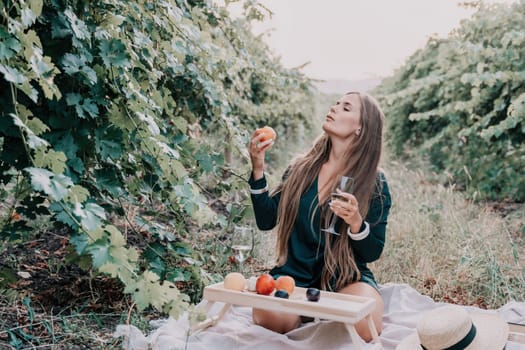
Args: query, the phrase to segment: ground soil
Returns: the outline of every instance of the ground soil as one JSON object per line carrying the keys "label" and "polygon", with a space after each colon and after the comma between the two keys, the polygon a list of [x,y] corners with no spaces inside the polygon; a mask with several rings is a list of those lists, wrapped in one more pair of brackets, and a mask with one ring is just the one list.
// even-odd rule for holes
{"label": "ground soil", "polygon": [[[97,275],[88,269],[81,269],[82,262],[75,258],[67,239],[62,232],[46,232],[33,240],[20,244],[9,246],[0,254],[0,349],[59,349],[63,348],[74,349],[101,348],[100,343],[112,343],[111,334],[114,330],[114,326],[129,310],[131,303],[128,295],[123,295],[123,285],[117,280],[101,275]],[[106,337],[105,341],[97,340],[93,343],[89,329],[84,329],[85,337],[80,334],[67,334],[77,326],[84,327],[87,321],[82,315],[93,315],[96,331],[97,337]],[[66,263],[72,259],[77,263]]]}

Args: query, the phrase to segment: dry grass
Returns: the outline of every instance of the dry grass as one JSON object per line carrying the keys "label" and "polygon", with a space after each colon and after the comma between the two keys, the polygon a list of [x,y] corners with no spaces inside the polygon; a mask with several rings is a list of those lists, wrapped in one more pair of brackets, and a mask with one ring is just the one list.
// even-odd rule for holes
{"label": "dry grass", "polygon": [[[464,194],[455,190],[453,185],[446,187],[434,181],[431,174],[422,170],[410,170],[409,165],[386,160],[385,169],[393,199],[387,231],[387,242],[381,259],[371,265],[379,283],[406,283],[437,301],[479,306],[486,308],[496,308],[511,300],[525,301],[525,205],[477,203],[467,200]],[[272,232],[259,232],[255,257],[258,263],[268,268],[273,267],[275,238]],[[269,174],[273,183],[279,179],[273,174]]]}
{"label": "dry grass", "polygon": [[429,175],[417,170],[410,170],[406,165],[391,161],[386,163],[386,170],[393,198],[393,205],[389,219],[386,245],[382,258],[372,266],[379,283],[395,282],[406,283],[437,300],[463,304],[476,304],[482,307],[494,308],[500,306],[510,300],[525,300],[525,271],[524,206],[476,204],[466,200],[463,194],[454,190],[454,186],[445,187],[429,181]]}

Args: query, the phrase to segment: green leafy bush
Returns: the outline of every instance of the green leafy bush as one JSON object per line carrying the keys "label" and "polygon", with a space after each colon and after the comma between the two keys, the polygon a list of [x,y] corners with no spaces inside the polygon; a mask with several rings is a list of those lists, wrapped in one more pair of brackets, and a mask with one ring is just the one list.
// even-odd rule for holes
{"label": "green leafy bush", "polygon": [[416,151],[427,156],[437,172],[445,174],[476,198],[525,201],[525,105],[525,3],[517,2],[513,4],[481,4],[471,19],[463,21],[460,27],[445,39],[431,38],[425,47],[410,57],[394,76],[384,81],[379,89],[390,128],[390,146],[399,155],[406,151]]}
{"label": "green leafy bush", "polygon": [[[190,225],[226,225],[229,219],[211,210],[207,197],[224,197],[240,186],[238,178],[230,175],[229,166],[233,158],[243,158],[248,132],[263,124],[272,124],[278,131],[290,133],[308,123],[309,108],[313,108],[309,80],[297,71],[284,69],[261,41],[250,34],[249,20],[264,15],[257,3],[247,2],[244,8],[249,17],[232,20],[227,9],[206,1],[163,0],[151,2],[133,2],[122,0],[39,1],[4,1],[0,6],[0,196],[3,201],[0,227],[4,239],[22,239],[37,216],[49,216],[56,227],[68,227],[77,256],[90,256],[93,267],[120,279],[141,310],[151,305],[174,316],[187,307],[188,297],[176,288],[176,282],[187,281],[198,284],[206,275],[192,251]],[[132,227],[140,227],[141,242],[130,242],[117,225],[115,218],[132,220]],[[170,214],[163,226],[154,220],[161,212]],[[134,216],[127,205],[140,208],[143,216]]]}

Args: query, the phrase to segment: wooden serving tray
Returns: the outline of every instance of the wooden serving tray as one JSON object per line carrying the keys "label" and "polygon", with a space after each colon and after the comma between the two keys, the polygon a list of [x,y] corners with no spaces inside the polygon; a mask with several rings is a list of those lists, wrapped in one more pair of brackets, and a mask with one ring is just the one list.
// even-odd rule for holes
{"label": "wooden serving tray", "polygon": [[223,309],[215,316],[211,317],[195,326],[194,330],[202,329],[217,323],[232,305],[244,306],[305,316],[343,322],[348,330],[352,340],[357,349],[362,349],[362,340],[355,329],[354,324],[366,318],[371,331],[375,345],[374,349],[382,349],[378,334],[372,319],[371,313],[375,306],[375,300],[370,298],[331,292],[321,291],[320,298],[317,302],[308,301],[306,297],[306,288],[296,287],[289,299],[279,298],[272,295],[261,295],[247,290],[237,291],[224,288],[223,282],[204,287],[203,298],[207,300],[206,313],[216,301],[225,303]]}

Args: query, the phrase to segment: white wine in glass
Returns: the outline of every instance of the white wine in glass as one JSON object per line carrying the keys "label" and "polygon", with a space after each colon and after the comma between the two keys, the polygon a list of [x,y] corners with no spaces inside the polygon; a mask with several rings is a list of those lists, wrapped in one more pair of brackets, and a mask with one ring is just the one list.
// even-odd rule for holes
{"label": "white wine in glass", "polygon": [[242,271],[244,261],[246,260],[249,254],[253,248],[253,229],[248,226],[235,226],[232,239],[231,248],[235,258],[238,263],[240,271]]}
{"label": "white wine in glass", "polygon": [[239,245],[235,244],[237,245],[232,245],[231,249],[232,249],[234,255],[237,261],[242,264],[246,259],[251,249],[252,249],[250,245]]}
{"label": "white wine in glass", "polygon": [[[338,175],[338,184],[339,182],[338,189],[342,192],[353,193],[354,185],[354,179],[350,177],[342,175]],[[333,212],[331,218],[329,227],[325,229],[321,229],[322,231],[332,233],[330,234],[340,235],[340,233],[335,230],[335,225],[338,219],[338,218]],[[348,200],[339,192],[331,192],[331,201],[337,200],[346,201]]]}

